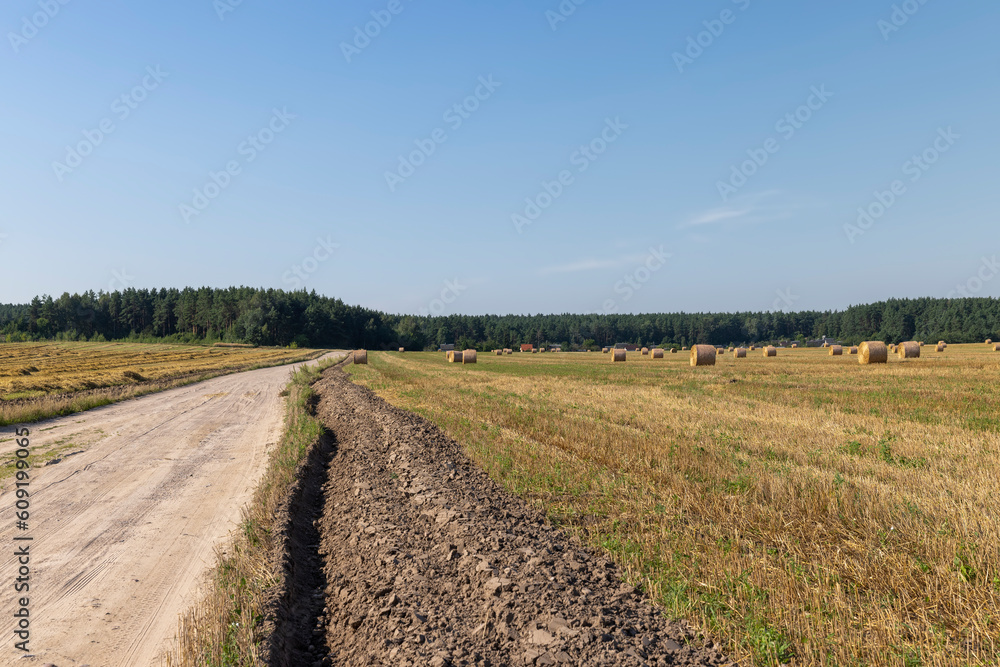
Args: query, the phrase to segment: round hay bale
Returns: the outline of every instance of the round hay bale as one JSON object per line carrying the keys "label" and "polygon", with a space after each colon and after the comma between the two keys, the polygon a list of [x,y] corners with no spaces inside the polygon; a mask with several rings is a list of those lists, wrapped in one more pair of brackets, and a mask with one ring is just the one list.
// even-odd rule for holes
{"label": "round hay bale", "polygon": [[611,348],[605,347],[602,349],[602,353],[609,353],[610,349]]}
{"label": "round hay bale", "polygon": [[467,349],[462,352],[462,364],[473,364],[477,363],[477,351],[473,349]]}
{"label": "round hay bale", "polygon": [[648,355],[649,353],[649,348],[645,347],[641,348],[641,354],[644,355]]}
{"label": "round hay bale", "polygon": [[536,354],[540,351],[537,349],[532,349],[531,352],[532,354]]}
{"label": "round hay bale", "polygon": [[673,354],[677,354],[678,352],[677,348],[671,348],[671,353]]}
{"label": "round hay bale", "polygon": [[798,343],[793,343],[789,346],[792,348],[796,348],[798,347]]}
{"label": "round hay bale", "polygon": [[914,341],[900,343],[897,347],[897,353],[900,359],[913,358],[920,358],[920,347],[918,343]]}
{"label": "round hay bale", "polygon": [[986,339],[986,343],[987,345],[991,345],[993,343],[992,339]]}
{"label": "round hay bale", "polygon": [[750,345],[748,349],[750,350],[748,351],[754,351],[758,348],[754,345]]}
{"label": "round hay bale", "polygon": [[734,358],[746,358],[747,354],[747,349],[740,347],[734,349]]}
{"label": "round hay bale", "polygon": [[449,351],[447,354],[447,358],[448,362],[453,363],[459,363],[463,362],[463,351]]}
{"label": "round hay bale", "polygon": [[353,363],[356,365],[368,365],[367,350],[356,350],[353,354]]}
{"label": "round hay bale", "polygon": [[682,351],[688,351],[689,349],[690,348],[686,347],[686,346],[681,348]]}
{"label": "round hay bale", "polygon": [[1000,343],[995,343],[993,346],[993,351],[996,351],[994,352],[1000,351]]}
{"label": "round hay bale", "polygon": [[946,347],[946,344],[942,343],[938,343],[936,347],[936,352],[941,352],[945,351]]}
{"label": "round hay bale", "polygon": [[858,354],[858,348],[857,346],[854,346],[850,347],[849,352],[850,355],[854,355]]}
{"label": "round hay bale", "polygon": [[700,366],[715,365],[717,355],[717,351],[715,347],[710,345],[696,345],[691,348],[690,355],[690,366]]}
{"label": "round hay bale", "polygon": [[777,351],[774,346],[767,346],[763,348],[763,357],[777,357]]}
{"label": "round hay bale", "polygon": [[843,352],[843,347],[839,345],[833,345],[829,347],[829,356],[842,356]]}
{"label": "round hay bale", "polygon": [[612,362],[626,362],[626,350],[617,348],[613,350]]}
{"label": "round hay bale", "polygon": [[725,353],[725,349],[721,347],[718,347],[716,351],[718,356],[720,356],[724,354]]}
{"label": "round hay bale", "polygon": [[823,348],[827,348],[831,346],[828,343],[824,342],[822,346]]}
{"label": "round hay bale", "polygon": [[876,364],[887,363],[888,355],[888,350],[886,344],[880,341],[865,341],[860,344],[859,349],[859,364]]}
{"label": "round hay bale", "polygon": [[664,350],[659,348],[655,348],[651,350],[651,358],[656,359],[660,359],[664,358]]}
{"label": "round hay bale", "polygon": [[497,349],[498,350],[494,350],[494,354],[497,356],[502,356],[503,354],[503,350]]}
{"label": "round hay bale", "polygon": [[398,350],[398,352],[402,353],[405,352],[405,348],[403,347],[399,347]]}

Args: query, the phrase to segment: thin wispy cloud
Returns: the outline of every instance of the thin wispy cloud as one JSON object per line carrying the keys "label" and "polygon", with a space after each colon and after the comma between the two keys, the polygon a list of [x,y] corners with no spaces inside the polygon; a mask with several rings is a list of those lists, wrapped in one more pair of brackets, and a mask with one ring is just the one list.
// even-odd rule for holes
{"label": "thin wispy cloud", "polygon": [[678,226],[678,228],[686,228],[699,226],[729,220],[741,218],[753,209],[747,208],[722,207],[709,210],[700,215],[685,222]]}
{"label": "thin wispy cloud", "polygon": [[548,275],[605,270],[626,267],[644,259],[646,255],[640,254],[630,254],[616,257],[603,259],[589,258],[563,264],[544,267],[538,270],[538,275]]}
{"label": "thin wispy cloud", "polygon": [[802,209],[804,205],[800,202],[790,200],[777,190],[771,190],[743,197],[739,200],[727,205],[706,210],[677,225],[676,229],[680,230],[722,223],[739,224],[759,223],[786,219]]}

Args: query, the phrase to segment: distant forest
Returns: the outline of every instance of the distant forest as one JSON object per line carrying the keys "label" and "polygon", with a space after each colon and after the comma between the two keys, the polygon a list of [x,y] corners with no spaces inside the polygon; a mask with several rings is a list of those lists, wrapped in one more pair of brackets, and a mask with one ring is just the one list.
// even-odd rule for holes
{"label": "distant forest", "polygon": [[1000,341],[1000,298],[933,299],[929,298],[892,300],[850,307],[842,311],[629,314],[457,315],[430,317],[386,314],[307,291],[242,288],[131,289],[121,291],[35,297],[30,304],[0,305],[0,341],[74,340],[101,341],[119,340],[194,343],[234,342],[268,346],[392,349],[402,346],[410,350],[435,349],[442,343],[455,343],[461,348],[494,349],[528,343],[537,345],[560,344],[566,349],[591,349],[620,342],[667,347],[703,343],[721,345],[816,339],[825,335],[853,345],[863,340],[980,342],[989,337]]}

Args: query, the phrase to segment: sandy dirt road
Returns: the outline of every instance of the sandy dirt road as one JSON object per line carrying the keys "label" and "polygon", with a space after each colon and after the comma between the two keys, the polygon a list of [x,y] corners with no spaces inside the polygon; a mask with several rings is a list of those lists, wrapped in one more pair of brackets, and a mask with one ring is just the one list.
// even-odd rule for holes
{"label": "sandy dirt road", "polygon": [[[266,463],[268,450],[280,438],[283,416],[281,390],[289,379],[291,365],[234,374],[75,415],[29,425],[32,446],[57,446],[68,454],[60,462],[31,470],[31,514],[28,532],[15,529],[13,479],[4,479],[0,499],[0,605],[1,665],[116,666],[142,667],[160,664],[159,657],[175,633],[178,614],[194,601],[206,570],[214,563],[214,549],[239,522],[241,507],[249,500]],[[14,647],[15,579],[18,571],[14,537],[30,534],[30,658]],[[0,428],[0,454],[8,458],[14,448],[13,427]]]}

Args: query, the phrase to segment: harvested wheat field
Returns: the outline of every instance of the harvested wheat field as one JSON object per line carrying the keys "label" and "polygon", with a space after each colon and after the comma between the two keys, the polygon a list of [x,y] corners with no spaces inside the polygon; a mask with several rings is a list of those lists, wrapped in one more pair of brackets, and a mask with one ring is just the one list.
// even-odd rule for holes
{"label": "harvested wheat field", "polygon": [[222,374],[313,359],[321,355],[322,351],[297,349],[118,343],[0,343],[0,425],[30,421],[75,412]]}
{"label": "harvested wheat field", "polygon": [[543,358],[481,359],[477,367],[455,368],[435,354],[373,354],[369,366],[349,368],[353,378],[400,408],[412,410],[438,425],[496,480],[547,513],[550,518],[614,560],[658,604],[668,618],[685,619],[719,642],[739,664],[910,666],[994,665],[1000,660],[1000,464],[1000,358],[980,343],[874,365],[831,359],[823,348],[787,349],[777,359],[753,356],[714,366],[692,367],[679,355],[656,361],[638,355],[627,364],[606,364],[585,354]]}

